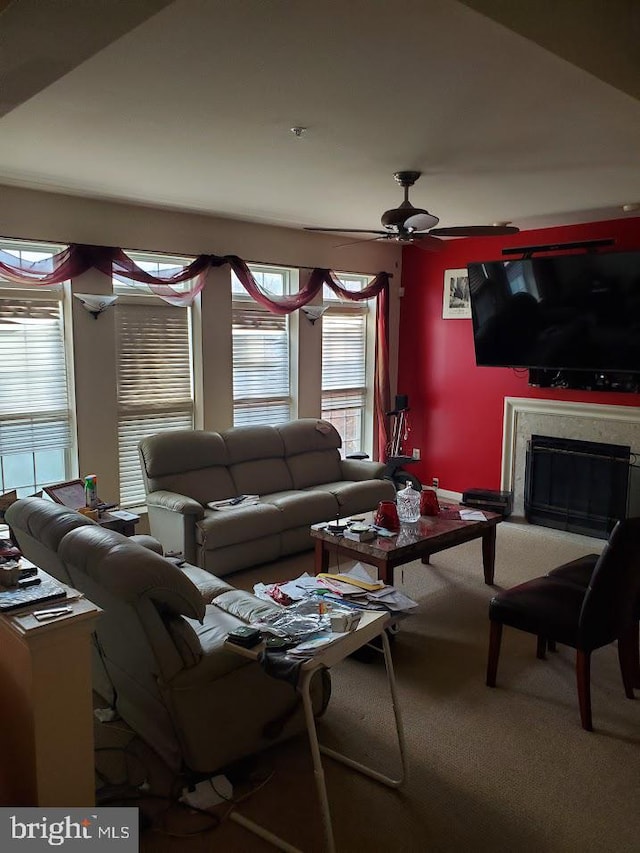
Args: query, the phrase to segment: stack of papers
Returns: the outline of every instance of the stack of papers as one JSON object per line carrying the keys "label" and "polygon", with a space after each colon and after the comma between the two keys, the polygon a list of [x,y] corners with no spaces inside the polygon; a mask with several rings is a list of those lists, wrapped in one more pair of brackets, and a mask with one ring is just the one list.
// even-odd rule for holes
{"label": "stack of papers", "polygon": [[478,510],[460,509],[459,513],[461,520],[470,521],[485,521],[487,520],[486,516],[483,512]]}
{"label": "stack of papers", "polygon": [[[395,613],[407,612],[419,605],[394,587],[385,585],[382,581],[374,581],[362,564],[356,563],[350,570],[337,574],[312,576],[306,573],[289,582],[277,584],[279,590],[287,595],[294,602],[301,601],[311,595],[322,597],[326,602],[337,601],[350,608],[377,610],[388,610]],[[259,583],[253,587],[256,596],[264,600],[273,600],[270,594],[271,585]]]}
{"label": "stack of papers", "polygon": [[368,591],[380,589],[384,587],[384,582],[377,580],[373,580],[359,562],[349,572],[343,573],[321,573],[318,577],[326,579],[332,583],[340,583],[355,587],[358,589]]}

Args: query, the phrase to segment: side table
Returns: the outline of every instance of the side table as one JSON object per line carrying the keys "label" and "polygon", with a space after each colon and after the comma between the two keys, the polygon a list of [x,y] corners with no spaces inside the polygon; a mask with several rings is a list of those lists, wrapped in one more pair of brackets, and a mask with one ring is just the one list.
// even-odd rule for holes
{"label": "side table", "polygon": [[128,537],[135,535],[135,527],[141,518],[136,514],[127,512],[124,518],[115,513],[105,511],[100,516],[97,523],[104,528],[114,530]]}
{"label": "side table", "polygon": [[[28,609],[0,615],[0,728],[3,746],[0,761],[0,801],[4,805],[59,807],[79,807],[95,805],[94,745],[91,666],[91,634],[101,610],[74,590],[68,587],[68,599],[31,605]],[[70,605],[71,613],[43,622],[36,620],[31,611]],[[39,575],[61,586],[66,586],[40,570]]]}
{"label": "side table", "polygon": [[[332,758],[388,787],[397,788],[403,783],[406,776],[406,764],[404,730],[398,701],[391,653],[386,630],[391,622],[389,613],[376,611],[364,611],[357,628],[324,648],[302,664],[297,688],[302,698],[306,725],[312,756],[317,793],[322,815],[326,853],[336,853],[331,815],[321,754]],[[319,743],[310,689],[314,675],[322,669],[334,666],[362,647],[369,644],[380,636],[395,721],[401,768],[398,778],[393,778],[354,760]],[[287,853],[303,853],[283,839],[237,812],[232,810],[229,818]],[[227,648],[240,654],[257,660],[264,649],[264,644],[249,650],[230,643],[226,643]]]}

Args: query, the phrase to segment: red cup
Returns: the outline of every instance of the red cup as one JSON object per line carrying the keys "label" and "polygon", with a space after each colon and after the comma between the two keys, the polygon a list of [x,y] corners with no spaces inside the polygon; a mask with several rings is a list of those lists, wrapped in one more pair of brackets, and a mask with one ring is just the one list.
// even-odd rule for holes
{"label": "red cup", "polygon": [[436,492],[432,489],[423,489],[420,498],[420,514],[424,516],[433,516],[438,515],[440,509]]}
{"label": "red cup", "polygon": [[390,531],[400,531],[400,523],[396,504],[392,501],[381,501],[376,512],[374,520],[375,525],[386,529]]}

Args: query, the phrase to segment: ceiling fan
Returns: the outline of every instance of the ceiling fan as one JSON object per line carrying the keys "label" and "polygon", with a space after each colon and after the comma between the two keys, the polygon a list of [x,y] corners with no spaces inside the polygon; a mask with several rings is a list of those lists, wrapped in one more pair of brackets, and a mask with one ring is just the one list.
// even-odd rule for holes
{"label": "ceiling fan", "polygon": [[372,234],[379,235],[372,239],[391,240],[402,243],[421,243],[425,248],[435,250],[443,247],[442,237],[460,237],[505,236],[520,231],[517,227],[506,224],[499,224],[483,226],[460,226],[435,228],[440,219],[424,209],[414,207],[408,199],[409,189],[422,174],[418,171],[399,171],[394,173],[395,180],[404,190],[404,199],[399,207],[390,209],[384,212],[380,220],[384,230],[341,228],[305,227],[309,231]]}

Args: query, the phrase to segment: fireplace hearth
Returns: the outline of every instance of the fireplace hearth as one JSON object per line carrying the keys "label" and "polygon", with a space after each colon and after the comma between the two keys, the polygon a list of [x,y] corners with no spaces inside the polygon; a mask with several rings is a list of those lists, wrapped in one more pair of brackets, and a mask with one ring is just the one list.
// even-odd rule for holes
{"label": "fireplace hearth", "polygon": [[525,518],[532,523],[606,539],[618,519],[628,517],[630,476],[632,469],[632,455],[630,446],[537,435],[532,435],[527,446],[524,497]]}

